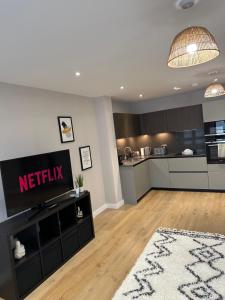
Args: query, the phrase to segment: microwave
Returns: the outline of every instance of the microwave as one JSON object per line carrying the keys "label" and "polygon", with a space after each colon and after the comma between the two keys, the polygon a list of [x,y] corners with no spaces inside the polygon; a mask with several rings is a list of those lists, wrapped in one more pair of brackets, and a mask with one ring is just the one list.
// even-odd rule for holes
{"label": "microwave", "polygon": [[221,136],[225,135],[225,120],[220,120],[218,121],[208,122],[204,123],[204,129],[205,137],[216,136]]}
{"label": "microwave", "polygon": [[221,121],[216,121],[204,123],[205,142],[206,148],[207,163],[210,164],[225,164],[225,120],[219,120]]}

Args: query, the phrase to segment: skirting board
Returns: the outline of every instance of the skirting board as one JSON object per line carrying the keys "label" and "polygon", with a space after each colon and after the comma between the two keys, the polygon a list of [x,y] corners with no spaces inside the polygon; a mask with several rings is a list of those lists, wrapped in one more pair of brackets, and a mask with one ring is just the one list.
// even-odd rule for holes
{"label": "skirting board", "polygon": [[124,200],[119,201],[121,202],[113,203],[106,203],[104,204],[93,212],[93,216],[94,218],[105,210],[109,208],[112,209],[118,209],[122,206],[124,205]]}

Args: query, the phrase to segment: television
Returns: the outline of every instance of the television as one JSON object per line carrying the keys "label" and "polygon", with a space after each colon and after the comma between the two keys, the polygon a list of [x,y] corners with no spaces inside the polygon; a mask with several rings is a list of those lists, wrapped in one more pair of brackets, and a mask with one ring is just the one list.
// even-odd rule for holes
{"label": "television", "polygon": [[30,156],[8,160],[2,161],[0,162],[0,166],[3,190],[6,207],[7,215],[9,217],[34,207],[39,207],[50,200],[51,200],[74,189],[69,150],[63,150],[54,152]]}

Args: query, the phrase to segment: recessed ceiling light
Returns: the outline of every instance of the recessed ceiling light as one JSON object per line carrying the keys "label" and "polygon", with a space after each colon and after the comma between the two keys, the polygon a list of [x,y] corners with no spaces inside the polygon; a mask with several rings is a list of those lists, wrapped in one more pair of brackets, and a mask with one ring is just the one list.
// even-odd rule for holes
{"label": "recessed ceiling light", "polygon": [[75,71],[75,76],[78,77],[80,77],[81,73],[77,71],[76,73]]}
{"label": "recessed ceiling light", "polygon": [[214,82],[218,82],[218,78],[216,78],[215,77]]}
{"label": "recessed ceiling light", "polygon": [[192,87],[196,87],[200,85],[198,83],[194,83],[193,82]]}
{"label": "recessed ceiling light", "polygon": [[139,98],[143,98],[143,94],[139,94]]}
{"label": "recessed ceiling light", "polygon": [[181,88],[176,86],[172,88],[176,91],[181,90]]}
{"label": "recessed ceiling light", "polygon": [[120,89],[123,90],[124,90],[124,86],[120,86]]}

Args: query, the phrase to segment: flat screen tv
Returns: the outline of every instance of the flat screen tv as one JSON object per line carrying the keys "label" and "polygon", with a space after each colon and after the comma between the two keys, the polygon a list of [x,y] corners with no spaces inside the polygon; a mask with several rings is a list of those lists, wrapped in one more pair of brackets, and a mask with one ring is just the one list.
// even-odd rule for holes
{"label": "flat screen tv", "polygon": [[19,158],[3,161],[0,162],[1,175],[5,201],[6,205],[7,215],[10,216],[17,214],[30,208],[37,207],[44,203],[65,193],[68,192],[74,188],[71,166],[69,149],[55,152]]}

